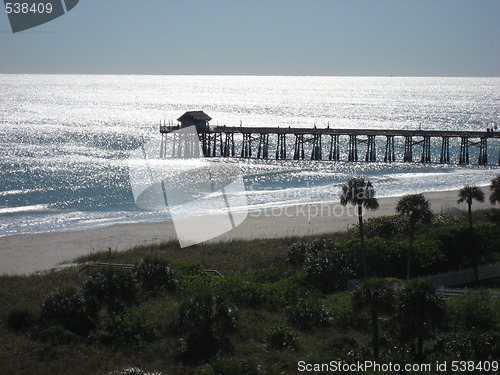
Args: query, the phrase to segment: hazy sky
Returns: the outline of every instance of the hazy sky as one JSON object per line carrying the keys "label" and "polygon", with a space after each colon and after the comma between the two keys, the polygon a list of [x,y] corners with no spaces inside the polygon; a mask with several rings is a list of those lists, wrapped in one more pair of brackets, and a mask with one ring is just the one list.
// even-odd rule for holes
{"label": "hazy sky", "polygon": [[13,34],[4,10],[0,10],[0,73],[79,73],[152,74],[248,74],[271,75],[369,75],[424,76],[500,76],[500,0],[365,0],[82,0],[73,10],[57,19],[33,29]]}

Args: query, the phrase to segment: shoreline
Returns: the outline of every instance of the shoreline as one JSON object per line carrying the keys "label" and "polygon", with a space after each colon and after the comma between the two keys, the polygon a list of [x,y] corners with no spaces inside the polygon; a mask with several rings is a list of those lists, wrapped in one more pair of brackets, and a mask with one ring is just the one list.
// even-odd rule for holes
{"label": "shoreline", "polygon": [[[94,252],[110,250],[121,251],[143,245],[156,244],[177,239],[173,221],[163,222],[131,223],[119,224],[92,229],[28,234],[17,234],[0,237],[0,275],[19,275],[49,270],[57,267],[61,264],[70,262],[80,256],[88,255]],[[251,211],[242,223],[231,231],[209,240],[213,242],[241,240],[265,239],[325,234],[345,230],[350,226],[357,223],[357,217],[353,206],[342,207],[338,202],[328,203],[304,204],[293,206],[283,206]],[[463,211],[467,209],[467,203],[457,204],[458,190],[424,192],[434,213],[441,213],[448,209],[458,209]],[[394,215],[397,202],[401,196],[378,198],[380,206],[378,210],[365,212],[364,218]],[[482,187],[486,197],[485,203],[474,202],[473,209],[494,207],[489,203],[490,188]]]}

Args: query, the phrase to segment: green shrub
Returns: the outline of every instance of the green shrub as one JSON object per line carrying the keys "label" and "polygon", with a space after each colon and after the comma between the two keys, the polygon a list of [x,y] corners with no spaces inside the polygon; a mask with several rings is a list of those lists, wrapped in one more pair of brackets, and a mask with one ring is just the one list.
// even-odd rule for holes
{"label": "green shrub", "polygon": [[204,362],[218,354],[222,350],[229,348],[230,344],[227,334],[235,329],[236,318],[235,315],[235,309],[230,306],[227,301],[219,296],[215,296],[208,294],[203,294],[191,298],[183,303],[179,308],[178,325],[184,336],[181,342],[180,355],[180,359],[188,363],[199,363]]}
{"label": "green shrub", "polygon": [[137,347],[145,343],[153,341],[156,337],[156,333],[153,324],[150,322],[146,321],[140,313],[130,313],[125,315],[113,315],[104,323],[102,328],[98,330],[93,334],[93,338],[98,342],[106,346],[119,347],[125,346],[130,347]]}
{"label": "green shrub", "polygon": [[176,267],[175,270],[179,277],[184,276],[193,276],[205,274],[205,273],[201,264],[196,262],[183,262]]}
{"label": "green shrub", "polygon": [[331,241],[316,239],[309,245],[304,268],[307,282],[312,286],[326,293],[346,289],[348,278],[352,275],[351,266],[346,252],[336,247]]}
{"label": "green shrub", "polygon": [[273,310],[281,310],[286,306],[295,304],[302,299],[316,296],[320,294],[317,290],[308,288],[305,285],[305,281],[303,275],[300,274],[289,278],[280,280],[276,282],[263,285],[262,290],[263,299],[265,302],[265,306]]}
{"label": "green shrub", "polygon": [[439,249],[439,244],[433,239],[425,235],[420,235],[416,237],[413,245],[412,274],[416,276],[422,276],[437,273],[441,271],[447,270],[448,264],[445,254]]}
{"label": "green shrub", "polygon": [[[428,352],[433,353],[429,357],[429,361],[438,360],[440,361],[447,360],[467,359],[469,361],[490,361],[500,359],[500,333],[497,331],[484,332],[466,331],[459,331],[455,332],[451,332],[440,335]],[[483,374],[484,372],[478,371],[476,372],[467,372],[472,373]]]}
{"label": "green shrub", "polygon": [[498,245],[500,242],[500,227],[493,223],[489,223],[482,222],[474,224],[474,240],[477,241],[477,245],[476,250],[479,254],[480,259],[479,260],[480,263],[484,263],[498,261],[500,253],[500,249]]}
{"label": "green shrub", "polygon": [[51,326],[40,331],[37,336],[38,340],[44,343],[48,343],[54,345],[67,345],[72,343],[77,342],[79,337],[74,333],[58,325],[54,325],[56,326]]}
{"label": "green shrub", "polygon": [[361,325],[363,325],[361,321],[365,316],[362,314],[358,314],[354,313],[352,304],[351,299],[351,294],[347,292],[332,294],[325,303],[328,311],[332,319],[332,324],[341,329],[345,330],[351,327],[357,328]]}
{"label": "green shrub", "polygon": [[283,279],[285,279],[294,275],[294,270],[289,267],[283,267],[280,263],[279,265],[273,264],[268,267],[260,269],[254,270],[250,273],[250,280],[254,282],[266,284],[267,283],[272,283],[277,282]]}
{"label": "green shrub", "polygon": [[35,316],[31,311],[18,309],[11,312],[8,316],[6,322],[6,327],[13,331],[18,332],[26,331],[33,327],[35,322]]}
{"label": "green shrub", "polygon": [[174,291],[177,286],[177,280],[169,264],[157,258],[146,257],[141,262],[134,264],[133,274],[135,277],[141,284],[144,291],[149,294],[154,295],[163,290],[170,291]]}
{"label": "green shrub", "polygon": [[332,319],[325,307],[318,299],[306,299],[299,301],[296,305],[288,307],[287,312],[288,319],[292,325],[302,330],[310,330],[314,328],[326,326],[332,323]]}
{"label": "green shrub", "polygon": [[500,223],[500,209],[491,209],[487,211],[486,216],[487,220],[488,220],[495,223]]}
{"label": "green shrub", "polygon": [[219,276],[209,275],[205,273],[194,275],[185,275],[179,274],[176,270],[176,274],[178,275],[178,285],[177,289],[180,294],[186,296],[191,296],[197,293],[202,290],[209,292],[213,291],[219,281]]}
{"label": "green shrub", "polygon": [[83,294],[88,304],[93,305],[99,310],[104,307],[107,307],[109,313],[115,313],[123,310],[125,306],[130,306],[137,303],[137,287],[134,278],[129,274],[116,270],[111,269],[104,270],[90,276],[83,286]]}
{"label": "green shrub", "polygon": [[267,346],[271,350],[290,350],[294,351],[298,350],[298,345],[297,338],[290,331],[287,326],[281,325],[271,327],[271,328],[265,332],[264,340]]}
{"label": "green shrub", "polygon": [[295,267],[298,267],[303,265],[306,259],[307,249],[307,245],[301,242],[297,242],[297,243],[292,244],[287,254],[286,262],[291,265]]}
{"label": "green shrub", "polygon": [[65,329],[82,336],[88,335],[90,331],[95,328],[97,320],[97,311],[94,306],[86,301],[82,293],[73,288],[69,288],[55,293],[44,300],[41,307],[40,318],[42,324],[48,326],[55,325],[59,325]]}
{"label": "green shrub", "polygon": [[328,344],[328,349],[332,351],[332,356],[338,359],[351,359],[354,353],[355,353],[359,350],[359,346],[356,340],[350,335],[343,335],[337,336]]}
{"label": "green shrub", "polygon": [[472,252],[474,252],[478,264],[485,263],[494,262],[499,259],[500,251],[497,244],[500,243],[500,229],[496,224],[490,223],[475,223],[472,234],[468,225],[460,225],[449,227],[436,228],[430,231],[427,237],[434,242],[438,244],[439,251],[443,253],[445,257],[444,268],[440,271],[445,271],[457,269],[472,265]]}
{"label": "green shrub", "polygon": [[465,217],[466,216],[462,215],[458,217],[446,214],[434,214],[431,220],[432,226],[447,226],[460,224],[464,222]]}
{"label": "green shrub", "polygon": [[[407,220],[399,215],[394,215],[392,216],[384,216],[366,219],[364,223],[365,236],[368,238],[376,237],[380,237],[386,239],[391,239],[396,236],[406,233],[408,226]],[[359,225],[357,224],[350,228],[349,228],[348,232],[354,237],[359,236]]]}
{"label": "green shrub", "polygon": [[235,277],[226,277],[222,278],[218,277],[213,284],[213,292],[218,295],[226,298],[234,304],[240,307],[258,307],[263,305],[266,301],[266,297],[264,294],[262,284],[253,282],[247,282]]}
{"label": "green shrub", "polygon": [[[402,257],[403,252],[399,242],[391,241],[378,237],[365,239],[365,248],[369,275],[375,275],[378,277],[402,277],[405,269],[406,259]],[[346,255],[346,261],[352,269],[352,276],[362,274],[360,253],[361,255],[361,247],[360,240],[356,238],[343,243],[338,246],[340,250]]]}
{"label": "green shrub", "polygon": [[500,313],[496,308],[488,291],[484,289],[480,291],[470,291],[450,301],[448,305],[449,325],[455,329],[463,329],[473,331],[485,331],[498,329],[500,322]]}
{"label": "green shrub", "polygon": [[244,360],[236,359],[222,359],[214,362],[211,366],[211,374],[216,375],[264,375],[259,364],[253,359]]}

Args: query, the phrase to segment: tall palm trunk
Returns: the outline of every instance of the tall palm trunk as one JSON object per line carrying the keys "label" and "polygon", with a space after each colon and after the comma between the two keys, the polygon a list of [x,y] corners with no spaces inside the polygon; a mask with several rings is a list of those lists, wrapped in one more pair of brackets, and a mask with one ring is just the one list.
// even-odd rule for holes
{"label": "tall palm trunk", "polygon": [[361,246],[362,265],[363,271],[363,279],[367,279],[367,269],[366,252],[364,238],[364,228],[363,215],[362,206],[358,204],[358,215],[359,227],[359,231]]}
{"label": "tall palm trunk", "polygon": [[471,208],[472,204],[472,200],[467,200],[468,208],[468,213],[469,225],[471,229],[473,225],[472,220],[472,210]]}
{"label": "tall palm trunk", "polygon": [[372,335],[374,355],[374,358],[377,359],[379,358],[379,331],[378,320],[378,316],[377,312],[375,308],[372,308],[371,314],[372,322]]}
{"label": "tall palm trunk", "polygon": [[474,240],[473,224],[472,217],[472,210],[471,208],[472,204],[472,200],[467,200],[468,208],[469,227],[470,229],[470,242],[472,249],[472,260],[474,272],[475,280],[477,282],[479,281],[478,276],[477,264],[476,257],[476,243]]}
{"label": "tall palm trunk", "polygon": [[415,225],[412,221],[410,224],[409,247],[408,245],[407,256],[407,266],[406,279],[408,283],[410,279],[410,278],[412,258],[413,252],[413,247],[414,237]]}
{"label": "tall palm trunk", "polygon": [[423,351],[424,344],[423,346],[424,342],[423,334],[419,328],[419,331],[417,339],[417,358],[419,362],[422,362],[424,359],[424,349]]}

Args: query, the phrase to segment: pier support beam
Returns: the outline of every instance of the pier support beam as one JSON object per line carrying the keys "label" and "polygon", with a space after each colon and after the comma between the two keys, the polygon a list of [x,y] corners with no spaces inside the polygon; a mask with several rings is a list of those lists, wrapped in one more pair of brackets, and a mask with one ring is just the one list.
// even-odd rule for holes
{"label": "pier support beam", "polygon": [[451,137],[446,136],[444,137],[442,137],[442,143],[440,159],[440,163],[449,163],[450,161],[449,142],[449,138]]}
{"label": "pier support beam", "polygon": [[388,162],[390,163],[395,161],[395,151],[394,140],[394,136],[390,135],[392,136],[386,136],[386,144],[385,149],[384,162]]}
{"label": "pier support beam", "polygon": [[210,157],[211,155],[211,142],[210,144],[211,139],[211,135],[209,133],[206,133],[202,134],[202,139],[204,154],[205,157]]}
{"label": "pier support beam", "polygon": [[431,161],[431,137],[427,136],[424,136],[424,138],[422,142],[422,151],[421,162],[424,163],[430,163]]}
{"label": "pier support beam", "polygon": [[461,142],[459,160],[459,164],[469,164],[469,138],[467,137],[461,137]]}
{"label": "pier support beam", "polygon": [[177,155],[176,156],[177,139],[177,134],[173,134],[172,137],[172,157],[176,157]]}
{"label": "pier support beam", "polygon": [[284,133],[278,133],[277,145],[276,150],[276,159],[282,159],[280,160],[286,159],[286,134]]}
{"label": "pier support beam", "polygon": [[265,133],[261,133],[259,137],[259,143],[257,157],[259,159],[263,158],[266,159],[268,158],[268,150],[269,138],[269,134]]}
{"label": "pier support beam", "polygon": [[251,134],[249,133],[243,133],[243,137],[241,153],[241,157],[244,158],[248,158],[252,156],[251,142],[252,142]]}
{"label": "pier support beam", "polygon": [[406,162],[412,162],[413,160],[413,143],[412,136],[405,136],[404,153],[403,161]]}
{"label": "pier support beam", "polygon": [[367,150],[366,154],[365,161],[376,161],[376,153],[375,136],[373,135],[369,135],[367,141]]}
{"label": "pier support beam", "polygon": [[[200,152],[200,140],[198,136],[192,136],[189,134],[172,134],[171,138],[172,140],[172,152],[171,157],[176,158],[197,158],[201,157]],[[167,139],[162,137],[162,143],[160,146],[160,158],[167,158]]]}
{"label": "pier support beam", "polygon": [[193,137],[188,134],[184,134],[183,136],[184,150],[184,158],[200,158],[199,137],[196,135]]}
{"label": "pier support beam", "polygon": [[321,134],[314,134],[313,137],[311,160],[321,160],[322,158],[322,139]]}
{"label": "pier support beam", "polygon": [[487,164],[488,155],[487,146],[487,138],[481,138],[480,141],[480,148],[479,153],[478,164],[483,165]]}
{"label": "pier support beam", "polygon": [[357,142],[357,136],[355,135],[350,135],[349,138],[348,157],[348,161],[358,161]]}
{"label": "pier support beam", "polygon": [[209,135],[206,133],[202,133],[200,136],[200,140],[202,148],[203,155],[204,157],[208,157],[210,156],[209,151]]}
{"label": "pier support beam", "polygon": [[294,160],[303,160],[304,158],[304,135],[302,134],[296,134],[295,138],[294,151]]}
{"label": "pier support beam", "polygon": [[234,133],[225,133],[225,138],[223,150],[223,156],[226,157],[234,157],[235,153],[234,137]]}
{"label": "pier support beam", "polygon": [[340,151],[339,140],[340,136],[338,135],[331,135],[330,144],[329,156],[329,160],[333,160],[336,161],[340,160]]}
{"label": "pier support beam", "polygon": [[165,135],[163,134],[161,134],[161,138],[160,151],[160,159],[163,159],[165,156]]}
{"label": "pier support beam", "polygon": [[219,155],[222,156],[223,156],[223,148],[222,133],[218,132],[214,132],[216,133],[213,133],[211,142],[212,144],[212,148],[211,153],[212,151],[212,157],[218,156],[217,155],[217,146],[219,146]]}

